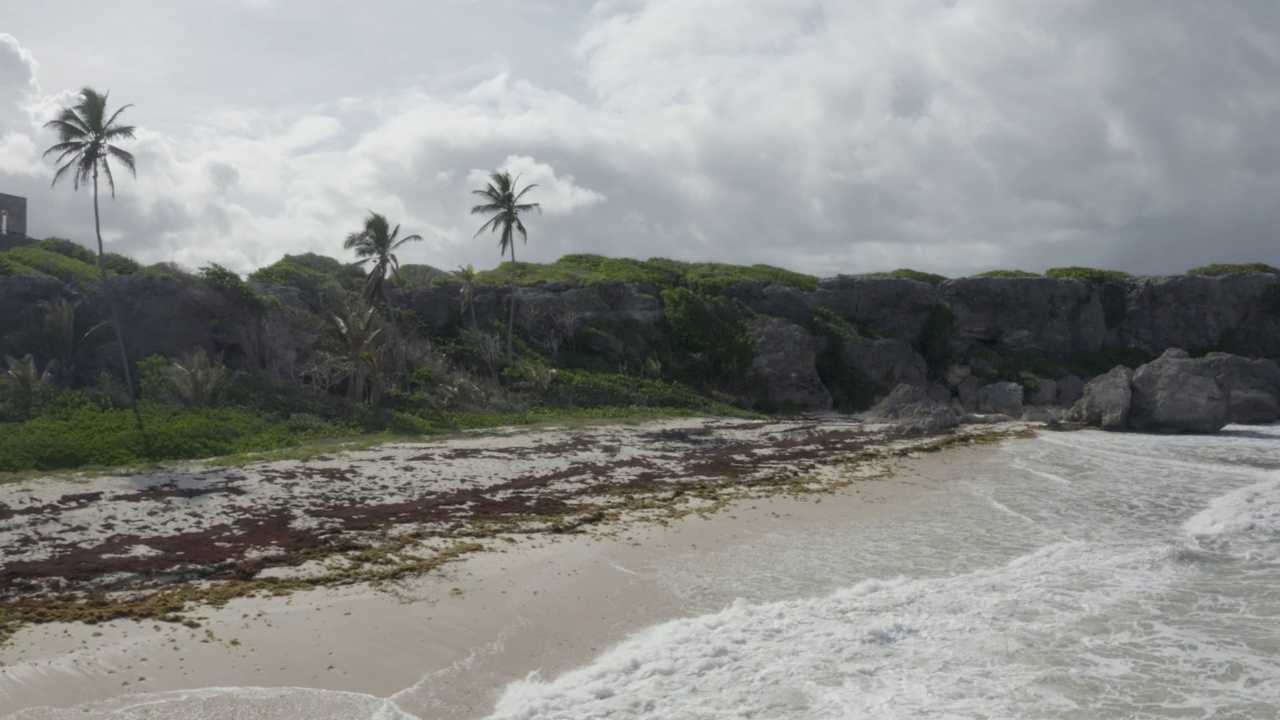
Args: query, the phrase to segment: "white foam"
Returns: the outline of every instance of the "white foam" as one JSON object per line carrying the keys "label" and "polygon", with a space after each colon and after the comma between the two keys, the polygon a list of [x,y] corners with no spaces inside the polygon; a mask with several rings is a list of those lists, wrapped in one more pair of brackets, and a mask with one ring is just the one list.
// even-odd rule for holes
{"label": "white foam", "polygon": [[1189,534],[1203,536],[1239,535],[1249,533],[1272,535],[1280,534],[1280,474],[1272,473],[1273,478],[1228,493],[1211,501],[1209,507],[1184,522],[1183,529]]}

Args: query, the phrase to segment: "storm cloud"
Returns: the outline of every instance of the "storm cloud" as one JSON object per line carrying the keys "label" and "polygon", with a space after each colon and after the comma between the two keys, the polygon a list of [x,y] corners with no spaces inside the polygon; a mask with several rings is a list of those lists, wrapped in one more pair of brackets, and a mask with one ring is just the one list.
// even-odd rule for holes
{"label": "storm cloud", "polygon": [[[53,167],[39,153],[57,140],[40,126],[83,85],[111,91],[112,104],[134,103],[121,119],[137,125],[138,178],[118,177],[117,198],[103,208],[109,247],[147,262],[220,263],[244,272],[290,253],[314,251],[342,257],[341,241],[373,209],[426,239],[403,252],[401,262],[488,267],[500,261],[493,237],[474,238],[473,191],[494,168],[520,173],[545,212],[531,219],[522,259],[547,261],[569,252],[773,264],[821,275],[912,267],[955,276],[1001,267],[1102,266],[1149,274],[1173,273],[1206,263],[1280,260],[1280,5],[1249,1],[1120,3],[1098,0],[868,0],[806,3],[793,0],[608,0],[547,5],[483,0],[422,4],[376,1],[359,6],[282,0],[228,3],[125,4],[123,10],[85,2],[19,0],[9,35],[0,35],[0,191],[30,197],[31,234],[91,239],[92,213],[87,193],[49,187]],[[76,16],[95,33],[67,29],[58,14]],[[148,33],[133,27],[146,12]]]}

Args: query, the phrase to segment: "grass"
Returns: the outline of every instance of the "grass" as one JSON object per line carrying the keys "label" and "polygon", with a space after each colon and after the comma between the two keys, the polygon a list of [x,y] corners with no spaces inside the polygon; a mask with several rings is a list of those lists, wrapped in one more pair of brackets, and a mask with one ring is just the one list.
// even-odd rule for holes
{"label": "grass", "polygon": [[1039,274],[1027,271],[1019,270],[995,269],[972,276],[976,278],[1036,278],[1043,277]]}
{"label": "grass", "polygon": [[[714,263],[688,263],[655,257],[645,261],[588,254],[575,254],[565,256],[550,264],[505,262],[495,269],[477,272],[476,283],[480,285],[503,285],[565,282],[580,285],[590,285],[613,281],[651,285],[661,290],[684,288],[703,294],[714,294],[726,287],[743,282],[763,282],[813,291],[819,285],[816,277],[762,264],[744,266]],[[438,276],[432,282],[438,284],[454,282],[450,276]]]}

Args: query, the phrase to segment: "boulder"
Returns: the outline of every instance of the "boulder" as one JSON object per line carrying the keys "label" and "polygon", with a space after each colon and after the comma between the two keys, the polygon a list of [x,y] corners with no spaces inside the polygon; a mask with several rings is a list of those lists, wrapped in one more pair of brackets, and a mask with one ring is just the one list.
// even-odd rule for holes
{"label": "boulder", "polygon": [[953,398],[952,391],[942,382],[935,381],[928,386],[927,393],[929,397],[935,401],[949,406]]}
{"label": "boulder", "polygon": [[1026,394],[1026,403],[1033,406],[1042,406],[1051,404],[1056,402],[1058,394],[1057,383],[1049,379],[1036,378],[1034,382],[1030,383],[1035,386],[1030,388]]}
{"label": "boulder", "polygon": [[916,385],[898,384],[890,394],[868,412],[865,418],[865,422],[894,425],[899,431],[930,432],[951,429],[958,425],[959,419],[949,406],[935,401],[929,398],[924,388]]}
{"label": "boulder", "polygon": [[1135,371],[1123,366],[1117,366],[1106,374],[1098,376],[1085,385],[1081,399],[1075,403],[1067,413],[1067,419],[1107,430],[1123,430],[1127,427],[1132,398],[1131,382]]}
{"label": "boulder", "polygon": [[1213,377],[1205,367],[1190,358],[1184,350],[1168,349],[1157,359],[1140,367],[1132,376],[1132,400],[1129,417],[1129,427],[1136,430],[1162,432],[1215,433],[1228,423],[1228,393]]}
{"label": "boulder", "polygon": [[1022,417],[1023,421],[1048,424],[1057,423],[1063,421],[1064,413],[1061,408],[1054,406],[1037,406],[1026,409]]}
{"label": "boulder", "polygon": [[976,412],[978,405],[977,399],[978,391],[982,384],[980,379],[975,376],[970,375],[957,386],[956,391],[958,399],[961,405],[966,412]]}
{"label": "boulder", "polygon": [[1058,394],[1056,402],[1060,407],[1069,408],[1077,402],[1083,395],[1085,385],[1085,381],[1076,375],[1068,375],[1055,381]]}
{"label": "boulder", "polygon": [[1280,367],[1274,361],[1265,359],[1251,359],[1224,353],[1212,353],[1197,361],[1228,393],[1228,416],[1231,423],[1251,423],[1266,424],[1280,419]]}
{"label": "boulder", "polygon": [[972,369],[966,365],[952,365],[946,371],[944,375],[944,379],[947,385],[952,388],[956,388],[966,379],[972,375]]}
{"label": "boulder", "polygon": [[765,380],[760,385],[757,400],[771,407],[797,409],[830,409],[833,403],[833,399],[816,372],[814,346],[808,333],[798,326],[784,319],[760,316],[751,320],[749,324],[755,350],[752,371]]}
{"label": "boulder", "polygon": [[980,388],[977,393],[977,408],[979,413],[988,414],[1001,414],[1016,418],[1023,414],[1024,390],[1022,386],[1013,382],[999,382],[986,385]]}

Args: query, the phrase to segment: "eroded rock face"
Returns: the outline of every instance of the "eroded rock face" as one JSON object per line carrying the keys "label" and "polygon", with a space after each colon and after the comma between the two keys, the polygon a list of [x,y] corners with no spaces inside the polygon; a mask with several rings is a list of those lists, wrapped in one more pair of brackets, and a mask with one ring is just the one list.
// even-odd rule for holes
{"label": "eroded rock face", "polygon": [[1157,359],[1140,367],[1132,376],[1132,400],[1128,424],[1134,430],[1162,432],[1215,433],[1228,423],[1228,394],[1207,369],[1190,358],[1184,350],[1169,349]]}
{"label": "eroded rock face", "polygon": [[999,382],[986,385],[977,390],[977,411],[984,414],[1001,414],[1016,418],[1020,417],[1023,413],[1024,397],[1024,388],[1016,382]]}
{"label": "eroded rock face", "polygon": [[749,325],[755,349],[752,371],[765,380],[760,389],[758,400],[769,406],[777,408],[814,410],[831,408],[833,399],[819,377],[815,367],[815,354],[811,338],[802,328],[784,319],[771,317],[759,317],[752,320]]}
{"label": "eroded rock face", "polygon": [[1280,368],[1274,361],[1263,359],[1251,359],[1223,353],[1211,353],[1196,362],[1228,392],[1228,418],[1231,423],[1270,423],[1280,419]]}
{"label": "eroded rock face", "polygon": [[1042,406],[1051,404],[1056,401],[1058,394],[1057,384],[1054,380],[1038,378],[1034,388],[1027,391],[1026,396],[1026,403],[1033,406]]}
{"label": "eroded rock face", "polygon": [[756,314],[780,317],[802,327],[808,324],[818,306],[814,295],[798,288],[756,281],[737,283],[725,289],[725,295],[740,301]]}
{"label": "eroded rock face", "polygon": [[1186,275],[1167,277],[1135,278],[1125,282],[1126,294],[1124,320],[1115,328],[1113,344],[1141,348],[1150,352],[1161,352],[1170,347],[1191,348],[1215,347],[1229,340],[1242,356],[1280,358],[1280,313],[1275,311],[1280,298],[1280,276],[1264,274],[1215,277]]}
{"label": "eroded rock face", "polygon": [[1074,404],[1066,415],[1069,420],[1095,426],[1105,430],[1123,430],[1127,428],[1132,398],[1131,382],[1135,371],[1123,366],[1117,366],[1106,374],[1096,377],[1084,386],[1082,398]]}
{"label": "eroded rock face", "polygon": [[948,405],[937,402],[928,397],[926,390],[920,386],[900,384],[885,398],[867,413],[866,422],[892,425],[902,430],[928,432],[953,428],[959,424],[959,418]]}
{"label": "eroded rock face", "polygon": [[939,288],[939,301],[949,309],[955,318],[951,334],[952,349],[962,353],[975,347],[998,347],[1002,353],[1028,352],[1056,357],[1067,357],[1095,351],[1103,346],[1106,339],[1105,313],[1097,286],[1084,281],[1048,278],[962,278],[943,282]]}
{"label": "eroded rock face", "polygon": [[890,337],[912,343],[917,342],[938,298],[937,288],[927,283],[913,280],[851,276],[838,276],[823,280],[813,297],[818,306],[847,318],[858,318]]}
{"label": "eroded rock face", "polygon": [[1085,385],[1085,381],[1081,378],[1075,375],[1068,375],[1057,380],[1056,385],[1058,394],[1056,403],[1063,408],[1069,408],[1077,402],[1083,395]]}
{"label": "eroded rock face", "polygon": [[911,345],[901,340],[891,339],[874,340],[865,338],[860,338],[844,343],[842,359],[871,380],[889,389],[901,383],[923,387],[927,385],[928,364],[914,349]]}

